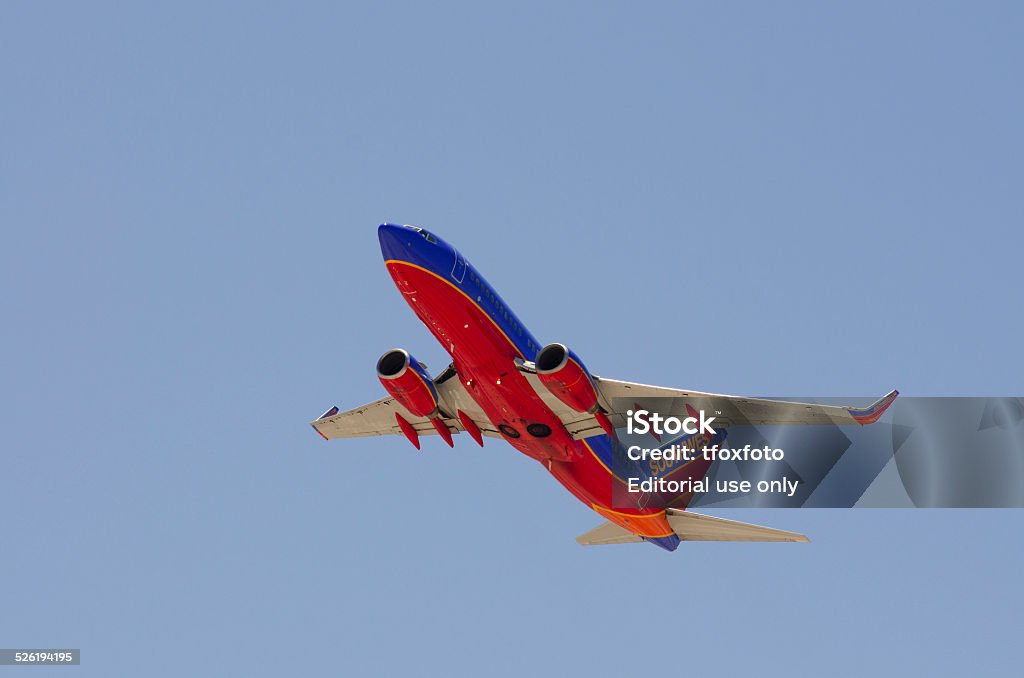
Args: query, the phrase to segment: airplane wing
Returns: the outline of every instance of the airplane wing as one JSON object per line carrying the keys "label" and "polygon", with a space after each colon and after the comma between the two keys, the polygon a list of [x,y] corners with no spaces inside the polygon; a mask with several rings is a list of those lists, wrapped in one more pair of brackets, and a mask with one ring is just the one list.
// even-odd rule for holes
{"label": "airplane wing", "polygon": [[[670,525],[682,541],[782,542],[809,542],[806,536],[798,533],[700,514],[672,509],[666,509],[667,518]],[[593,545],[631,543],[643,541],[640,537],[617,525],[607,522],[577,538],[577,542],[583,545]]]}
{"label": "airplane wing", "polygon": [[[413,416],[392,398],[387,397],[344,412],[339,412],[337,407],[333,407],[310,424],[324,439],[367,437],[402,433],[395,416],[399,414],[412,425],[419,436],[439,434],[428,418]],[[502,437],[465,390],[459,379],[455,378],[453,371],[442,373],[435,382],[444,422],[452,434],[466,430],[455,414],[461,410],[469,416],[485,436]]]}
{"label": "airplane wing", "polygon": [[696,409],[715,413],[717,421],[730,425],[748,424],[765,425],[867,424],[876,422],[898,395],[898,391],[893,390],[866,408],[814,404],[689,391],[633,383],[609,379],[595,378],[599,391],[610,406],[620,399],[632,406],[630,400],[640,398],[683,398]]}
{"label": "airplane wing", "polygon": [[[899,394],[893,391],[866,408],[812,404],[716,394],[646,385],[594,376],[601,404],[615,427],[625,426],[625,410],[634,408],[634,400],[656,398],[667,399],[684,398],[691,407],[714,414],[716,422],[724,426],[747,424],[766,425],[858,424],[863,425],[876,422]],[[394,414],[400,413],[419,435],[438,434],[429,419],[413,417],[392,398],[385,398],[344,412],[332,407],[311,424],[326,439],[402,434]],[[435,381],[444,422],[453,434],[465,430],[455,414],[460,410],[469,416],[485,436],[501,438],[500,434],[465,389],[450,366]],[[532,363],[523,361],[517,366],[537,394],[560,419],[575,440],[605,433],[593,415],[574,411],[556,398],[539,380]]]}
{"label": "airplane wing", "polygon": [[[647,385],[593,376],[601,404],[615,428],[625,426],[627,409],[636,409],[635,402],[640,399],[683,399],[696,410],[703,410],[714,416],[717,423],[725,427],[745,424],[762,425],[814,425],[823,424],[848,425],[855,424],[864,425],[876,422],[899,394],[895,389],[865,408],[804,403],[717,394]],[[522,362],[518,366],[539,395],[560,418],[574,439],[588,438],[604,432],[594,416],[573,411],[551,395],[537,377],[532,362]]]}
{"label": "airplane wing", "polygon": [[[417,433],[421,435],[438,433],[427,418],[414,418],[392,398],[384,398],[345,412],[339,412],[337,407],[333,407],[310,424],[324,439],[347,438],[377,436],[402,433],[394,414],[399,413],[410,422]],[[444,419],[452,433],[459,431],[457,420]]]}

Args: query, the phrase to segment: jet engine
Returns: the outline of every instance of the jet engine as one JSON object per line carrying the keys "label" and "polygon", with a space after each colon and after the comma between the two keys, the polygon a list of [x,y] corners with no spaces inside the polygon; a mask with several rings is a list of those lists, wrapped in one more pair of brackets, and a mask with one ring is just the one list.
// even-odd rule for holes
{"label": "jet engine", "polygon": [[381,356],[377,363],[377,376],[388,393],[415,417],[434,417],[438,411],[438,396],[433,381],[422,365],[405,349],[392,349]]}
{"label": "jet engine", "polygon": [[559,343],[552,343],[542,348],[536,357],[535,366],[537,375],[546,388],[562,402],[577,412],[593,414],[599,410],[597,391],[589,372],[577,355],[564,345]]}

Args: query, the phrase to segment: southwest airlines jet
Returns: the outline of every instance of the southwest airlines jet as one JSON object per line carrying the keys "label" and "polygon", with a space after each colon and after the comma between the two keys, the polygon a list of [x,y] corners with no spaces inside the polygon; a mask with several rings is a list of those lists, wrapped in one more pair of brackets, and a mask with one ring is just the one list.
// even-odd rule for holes
{"label": "southwest airlines jet", "polygon": [[[808,404],[711,394],[631,383],[595,376],[575,353],[562,343],[541,344],[465,257],[433,233],[414,226],[382,224],[377,231],[386,267],[405,301],[451,356],[452,363],[434,378],[406,349],[390,349],[377,362],[377,376],[390,397],[342,413],[334,406],[311,424],[324,439],[400,434],[419,450],[421,434],[437,434],[451,447],[454,434],[465,432],[480,446],[484,436],[503,439],[515,449],[539,462],[573,495],[608,521],[577,539],[582,544],[609,544],[648,541],[672,552],[682,541],[808,541],[804,535],[697,514],[675,508],[630,508],[612,500],[615,484],[623,482],[611,472],[615,427],[624,425],[627,413],[614,407],[641,398],[682,398],[712,412],[727,413],[742,407],[744,423],[771,425],[826,424],[869,424],[876,421],[899,393],[893,391],[866,409]],[[706,474],[710,462],[690,473]],[[728,424],[727,415],[718,422]]]}

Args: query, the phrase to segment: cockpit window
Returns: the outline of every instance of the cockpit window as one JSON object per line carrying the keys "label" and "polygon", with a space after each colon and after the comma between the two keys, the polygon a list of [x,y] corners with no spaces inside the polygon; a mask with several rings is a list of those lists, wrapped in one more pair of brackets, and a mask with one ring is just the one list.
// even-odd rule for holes
{"label": "cockpit window", "polygon": [[404,227],[420,234],[431,244],[437,244],[438,242],[435,236],[426,230],[416,226],[410,225],[404,225]]}

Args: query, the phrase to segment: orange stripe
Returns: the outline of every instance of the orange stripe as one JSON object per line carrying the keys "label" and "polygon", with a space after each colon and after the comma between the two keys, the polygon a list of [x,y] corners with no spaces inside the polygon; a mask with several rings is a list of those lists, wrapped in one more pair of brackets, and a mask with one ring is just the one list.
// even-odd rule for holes
{"label": "orange stripe", "polygon": [[600,506],[592,503],[593,510],[610,521],[639,536],[654,538],[663,538],[675,534],[669,524],[664,510],[650,514],[637,514],[625,513]]}

